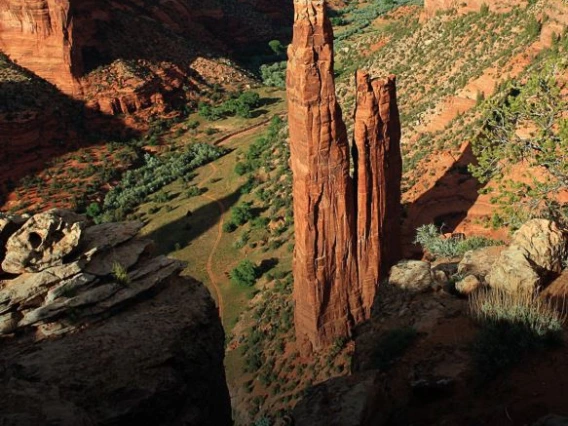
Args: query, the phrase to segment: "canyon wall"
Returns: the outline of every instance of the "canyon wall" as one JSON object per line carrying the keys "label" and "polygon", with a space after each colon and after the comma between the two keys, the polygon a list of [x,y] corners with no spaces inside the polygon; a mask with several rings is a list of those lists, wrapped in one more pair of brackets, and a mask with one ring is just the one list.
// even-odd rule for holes
{"label": "canyon wall", "polygon": [[26,1],[22,0],[0,0],[0,49],[17,63],[57,86],[65,93],[76,96],[80,91],[76,77],[80,71],[81,61],[73,42],[74,24],[69,1],[45,0]]}
{"label": "canyon wall", "polygon": [[372,81],[366,73],[357,74],[357,104],[353,155],[356,176],[351,177],[349,145],[341,110],[336,99],[333,71],[333,31],[322,0],[295,0],[295,17],[293,41],[289,48],[287,83],[295,225],[294,279],[295,321],[297,337],[303,347],[321,348],[333,342],[336,338],[350,334],[354,325],[369,318],[379,282],[384,277],[389,266],[400,258],[400,184],[402,169],[400,149],[400,130],[394,78]]}

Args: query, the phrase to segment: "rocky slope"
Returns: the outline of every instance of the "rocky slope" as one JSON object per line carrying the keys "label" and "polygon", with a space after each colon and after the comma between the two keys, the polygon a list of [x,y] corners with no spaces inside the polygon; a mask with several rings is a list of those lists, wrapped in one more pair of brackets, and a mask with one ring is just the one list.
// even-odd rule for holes
{"label": "rocky slope", "polygon": [[2,218],[0,230],[4,250],[2,266],[4,273],[0,286],[0,322],[3,387],[1,391],[0,418],[4,424],[18,425],[47,424],[85,425],[106,424],[152,424],[231,425],[231,412],[223,365],[224,335],[214,303],[204,286],[191,279],[177,276],[184,265],[179,261],[150,255],[151,241],[134,237],[142,225],[138,223],[119,223],[89,226],[84,218],[67,211],[53,210],[25,220],[18,218]]}
{"label": "rocky slope", "polygon": [[[516,425],[565,424],[551,414],[568,415],[567,408],[560,394],[566,390],[565,358],[568,354],[565,346],[542,349],[532,355],[521,351],[515,354],[517,365],[510,370],[502,369],[494,380],[483,379],[479,362],[473,356],[480,325],[471,317],[472,304],[457,294],[448,280],[456,272],[462,277],[477,277],[479,285],[516,291],[520,280],[534,290],[539,286],[546,287],[541,297],[559,296],[566,288],[566,273],[558,277],[559,263],[565,256],[568,245],[568,234],[551,221],[534,220],[527,223],[515,234],[513,243],[508,247],[489,247],[468,252],[461,260],[440,259],[433,263],[417,261],[403,261],[392,269],[388,282],[381,286],[372,318],[358,328],[352,365],[353,375],[333,379],[314,386],[296,406],[293,415],[296,425],[422,425],[445,424],[449,425],[468,424],[499,425],[508,423]],[[495,280],[489,277],[504,270],[510,271]],[[486,359],[487,364],[497,359]]]}

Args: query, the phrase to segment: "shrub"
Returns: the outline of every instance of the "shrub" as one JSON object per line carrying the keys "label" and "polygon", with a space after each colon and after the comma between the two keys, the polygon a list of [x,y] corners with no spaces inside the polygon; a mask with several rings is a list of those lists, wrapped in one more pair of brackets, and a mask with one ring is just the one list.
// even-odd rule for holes
{"label": "shrub", "polygon": [[250,202],[244,202],[231,209],[231,220],[234,224],[238,226],[242,225],[246,223],[253,218],[252,205]]}
{"label": "shrub", "polygon": [[112,274],[115,279],[117,283],[123,286],[126,286],[130,284],[130,278],[128,274],[127,269],[119,262],[114,262],[112,266]]}
{"label": "shrub", "polygon": [[542,298],[532,291],[525,290],[516,292],[510,292],[500,289],[487,289],[478,291],[471,296],[469,301],[470,315],[481,325],[481,329],[472,347],[474,360],[482,377],[489,379],[495,377],[498,373],[520,361],[521,357],[528,352],[542,349],[559,344],[562,338],[562,330],[566,317],[564,309],[560,310],[554,302]]}
{"label": "shrub", "polygon": [[234,284],[247,287],[253,287],[260,275],[259,268],[249,260],[244,260],[239,263],[238,266],[231,270],[229,274],[231,280]]}
{"label": "shrub", "polygon": [[423,249],[435,256],[448,258],[461,257],[468,251],[490,246],[503,244],[501,242],[487,238],[478,236],[467,238],[443,238],[437,227],[431,223],[417,228],[417,233],[414,243],[421,245]]}

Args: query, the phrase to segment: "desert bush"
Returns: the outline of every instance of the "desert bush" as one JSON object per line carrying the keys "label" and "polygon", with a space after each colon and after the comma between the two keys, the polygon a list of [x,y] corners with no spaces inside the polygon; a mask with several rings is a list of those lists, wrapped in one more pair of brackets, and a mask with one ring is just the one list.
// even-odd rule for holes
{"label": "desert bush", "polygon": [[122,264],[118,262],[114,262],[112,266],[112,274],[117,283],[123,286],[127,286],[130,282],[130,278],[128,274],[127,270]]}
{"label": "desert bush", "polygon": [[461,257],[468,251],[490,246],[503,244],[501,242],[488,238],[476,236],[468,238],[444,238],[436,226],[432,224],[428,224],[418,227],[414,243],[421,245],[423,249],[435,256],[448,258]]}
{"label": "desert bush", "polygon": [[483,378],[493,378],[500,372],[517,363],[523,355],[529,352],[557,345],[562,342],[562,332],[566,317],[564,307],[550,300],[544,299],[534,292],[529,290],[511,292],[501,289],[483,289],[473,294],[470,298],[469,304],[470,314],[480,325],[481,329],[472,347],[473,355],[478,371]]}
{"label": "desert bush", "polygon": [[260,275],[259,268],[255,264],[248,260],[244,260],[239,263],[235,268],[230,271],[229,275],[231,280],[234,284],[246,287],[253,287]]}

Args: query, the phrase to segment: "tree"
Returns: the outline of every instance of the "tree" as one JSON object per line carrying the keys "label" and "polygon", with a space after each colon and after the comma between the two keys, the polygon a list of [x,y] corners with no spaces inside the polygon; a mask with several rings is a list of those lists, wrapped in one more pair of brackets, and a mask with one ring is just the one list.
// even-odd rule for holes
{"label": "tree", "polygon": [[269,44],[269,46],[276,55],[281,55],[286,52],[284,51],[286,50],[282,43],[278,40],[271,40],[268,44]]}
{"label": "tree", "polygon": [[259,270],[255,264],[248,260],[244,260],[239,263],[235,268],[230,271],[229,275],[232,282],[237,285],[248,287],[252,287],[256,282],[259,276]]}
{"label": "tree", "polygon": [[[470,171],[482,184],[494,179],[499,185],[499,193],[493,198],[494,202],[502,206],[505,213],[513,218],[518,217],[520,222],[557,206],[556,196],[560,191],[568,189],[568,119],[565,115],[568,104],[563,98],[560,87],[554,76],[554,68],[547,68],[541,72],[533,75],[523,84],[512,82],[506,89],[503,96],[495,98],[486,103],[484,112],[486,117],[480,136],[474,141],[473,151],[477,158],[477,165],[470,165]],[[527,179],[514,181],[507,177],[512,165],[522,164],[540,173],[531,173]],[[500,222],[515,226],[512,220],[505,220]]]}

